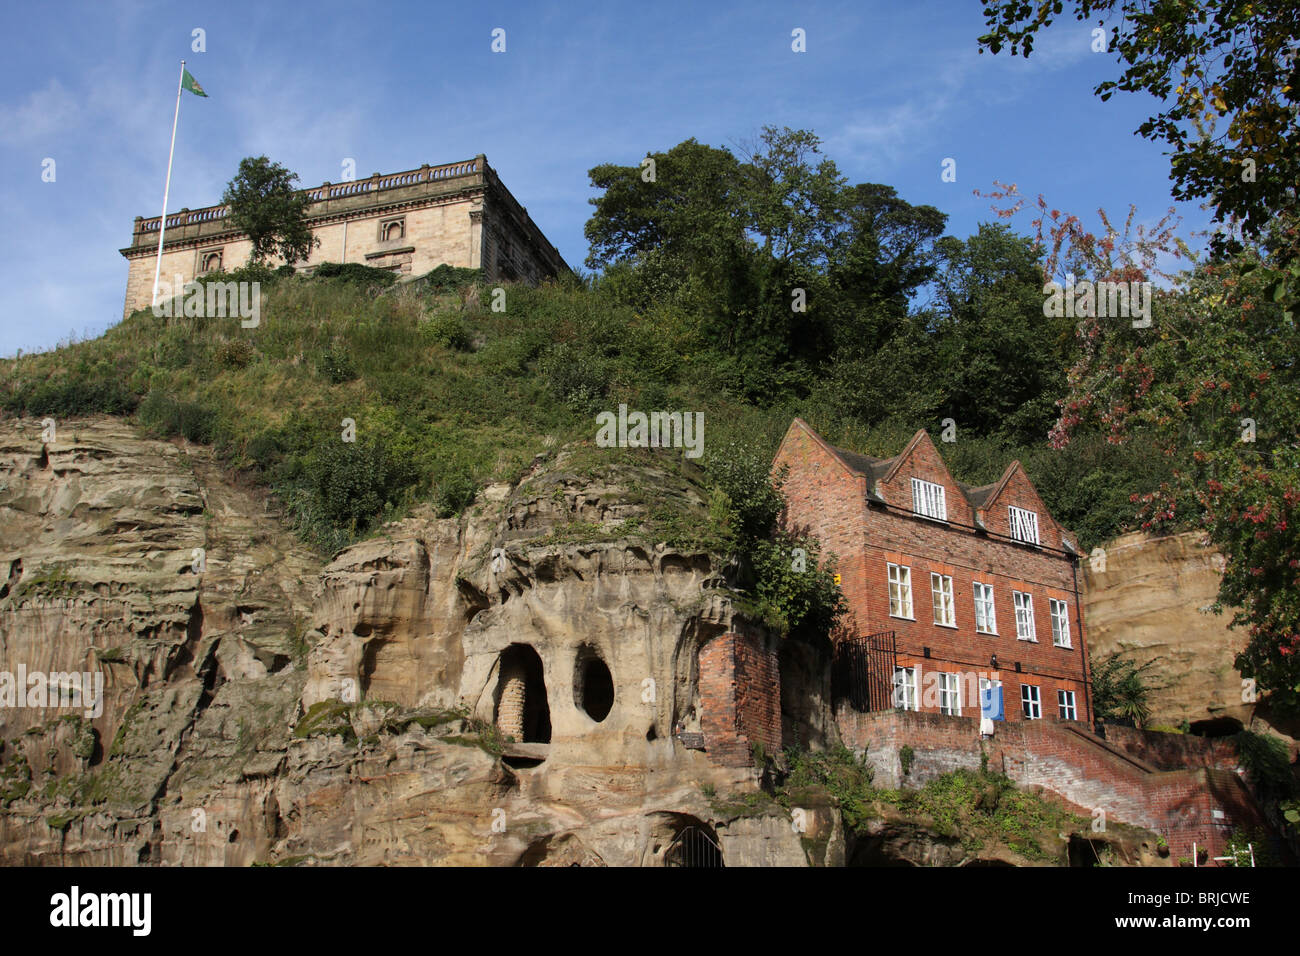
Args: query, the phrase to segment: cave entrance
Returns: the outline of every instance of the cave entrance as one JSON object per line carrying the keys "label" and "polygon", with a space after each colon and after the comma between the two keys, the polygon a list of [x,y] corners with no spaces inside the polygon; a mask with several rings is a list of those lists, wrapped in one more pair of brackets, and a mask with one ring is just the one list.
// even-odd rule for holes
{"label": "cave entrance", "polygon": [[549,743],[551,738],[551,726],[543,668],[541,658],[531,646],[513,643],[501,653],[496,705],[496,725],[502,736],[511,737],[518,743]]}
{"label": "cave entrance", "polygon": [[611,672],[597,650],[589,645],[585,645],[579,649],[575,663],[574,689],[576,705],[594,721],[601,722],[607,717],[613,707],[615,691]]}
{"label": "cave entrance", "polygon": [[723,868],[724,864],[721,848],[712,829],[700,822],[683,826],[679,829],[664,855],[664,863],[666,867],[699,868]]}
{"label": "cave entrance", "polygon": [[1189,722],[1189,733],[1196,736],[1213,738],[1233,736],[1241,732],[1244,728],[1242,721],[1232,717],[1224,716]]}

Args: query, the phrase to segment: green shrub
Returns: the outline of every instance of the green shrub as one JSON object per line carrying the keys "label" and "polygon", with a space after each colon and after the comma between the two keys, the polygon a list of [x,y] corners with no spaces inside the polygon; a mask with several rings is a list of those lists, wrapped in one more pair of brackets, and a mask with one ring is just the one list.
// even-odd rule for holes
{"label": "green shrub", "polygon": [[473,500],[478,490],[477,484],[467,471],[455,470],[436,481],[433,494],[434,507],[440,517],[449,517],[460,514]]}
{"label": "green shrub", "polygon": [[140,404],[138,413],[141,424],[160,434],[168,436],[182,436],[192,442],[206,444],[211,443],[216,423],[216,415],[214,411],[197,402],[182,401],[160,392],[153,391]]}
{"label": "green shrub", "polygon": [[415,280],[413,284],[431,291],[444,291],[461,288],[479,281],[482,277],[482,272],[478,269],[453,267],[446,264],[442,264]]}
{"label": "green shrub", "polygon": [[419,326],[421,334],[430,340],[444,347],[457,351],[467,351],[471,344],[470,332],[465,323],[459,316],[451,313],[441,313],[433,316]]}
{"label": "green shrub", "polygon": [[548,350],[541,360],[540,368],[552,394],[567,406],[580,414],[595,412],[604,401],[611,381],[611,369],[609,363],[588,346],[569,343],[559,343]]}
{"label": "green shrub", "polygon": [[312,274],[313,278],[337,280],[343,282],[385,288],[392,285],[397,279],[396,274],[389,270],[376,268],[356,263],[341,264],[326,262],[316,267]]}
{"label": "green shrub", "polygon": [[247,339],[236,338],[222,341],[214,351],[213,358],[218,367],[228,370],[240,369],[246,367],[253,358],[255,353],[253,346]]}
{"label": "green shrub", "polygon": [[1251,782],[1265,798],[1284,800],[1295,795],[1296,786],[1286,745],[1277,737],[1243,730],[1234,737],[1241,763]]}
{"label": "green shrub", "polygon": [[121,415],[128,414],[135,409],[139,400],[121,380],[86,378],[68,376],[50,380],[28,381],[19,386],[12,386],[5,396],[3,406],[6,411],[21,415],[67,417],[97,413]]}
{"label": "green shrub", "polygon": [[377,441],[343,442],[337,438],[330,438],[317,448],[307,467],[307,478],[324,518],[337,529],[345,529],[357,532],[367,529],[389,507],[395,504],[409,481],[408,470]]}
{"label": "green shrub", "polygon": [[359,373],[356,364],[348,350],[337,343],[323,350],[317,364],[317,368],[320,374],[333,384],[341,384],[356,379]]}

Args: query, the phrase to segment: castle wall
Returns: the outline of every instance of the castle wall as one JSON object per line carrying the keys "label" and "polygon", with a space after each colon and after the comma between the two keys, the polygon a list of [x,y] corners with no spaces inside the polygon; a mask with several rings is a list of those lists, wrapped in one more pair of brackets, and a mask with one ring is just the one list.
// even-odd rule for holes
{"label": "castle wall", "polygon": [[[309,223],[320,243],[297,268],[308,272],[321,262],[354,262],[410,276],[422,275],[440,265],[483,269],[487,281],[538,281],[569,270],[567,265],[481,156],[472,161],[412,171],[307,190]],[[161,280],[174,286],[177,274],[183,283],[218,267],[228,272],[247,263],[252,244],[240,233],[229,229],[224,207],[216,206],[168,215]],[[132,245],[121,251],[129,262],[124,314],[150,306],[156,262],[159,219],[136,219]],[[273,269],[284,262],[276,257],[268,262]]]}

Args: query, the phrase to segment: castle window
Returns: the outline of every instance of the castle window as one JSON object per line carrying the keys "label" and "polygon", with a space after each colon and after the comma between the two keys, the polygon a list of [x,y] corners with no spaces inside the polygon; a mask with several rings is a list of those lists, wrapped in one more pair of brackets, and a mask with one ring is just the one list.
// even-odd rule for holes
{"label": "castle window", "polygon": [[893,564],[888,564],[888,570],[890,609],[890,616],[912,619],[913,615],[910,568]]}
{"label": "castle window", "polygon": [[992,585],[975,582],[974,587],[974,595],[976,626],[977,632],[989,634],[997,634],[994,604],[994,593]]}
{"label": "castle window", "polygon": [[1021,691],[1022,713],[1026,719],[1041,719],[1040,688],[1036,685],[1021,684]]}
{"label": "castle window", "polygon": [[1071,648],[1068,612],[1068,606],[1066,602],[1055,599],[1050,599],[1050,606],[1053,640],[1054,646]]}
{"label": "castle window", "polygon": [[1016,620],[1017,640],[1036,641],[1032,601],[1031,595],[1023,592],[1013,591],[1013,601],[1015,609]]}
{"label": "castle window", "polygon": [[939,672],[937,676],[939,693],[939,708],[941,713],[952,716],[961,716],[960,685],[960,675],[953,673]]}
{"label": "castle window", "polygon": [[953,587],[953,582],[951,576],[932,573],[931,578],[934,624],[955,627],[955,617]]}
{"label": "castle window", "polygon": [[914,513],[942,521],[947,521],[946,506],[946,498],[944,486],[912,477],[913,509]]}
{"label": "castle window", "polygon": [[1034,512],[1012,506],[1009,509],[1009,523],[1012,538],[1032,544],[1039,545],[1038,515]]}
{"label": "castle window", "polygon": [[918,710],[916,668],[895,667],[893,678],[893,692],[894,706],[899,709],[908,710]]}
{"label": "castle window", "polygon": [[380,221],[379,228],[379,241],[384,242],[392,242],[401,240],[405,238],[405,222],[404,217]]}
{"label": "castle window", "polygon": [[221,271],[222,267],[222,250],[216,250],[207,252],[201,254],[201,260],[200,273],[205,274],[210,272]]}
{"label": "castle window", "polygon": [[1071,691],[1057,691],[1059,717],[1064,720],[1077,720],[1077,715],[1075,700],[1075,692]]}

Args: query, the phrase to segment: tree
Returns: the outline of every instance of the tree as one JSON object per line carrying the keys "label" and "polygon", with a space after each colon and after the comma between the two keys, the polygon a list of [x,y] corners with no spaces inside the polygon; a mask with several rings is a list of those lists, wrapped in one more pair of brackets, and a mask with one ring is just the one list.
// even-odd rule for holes
{"label": "tree", "polygon": [[278,164],[271,163],[265,155],[241,159],[238,172],[225,189],[222,200],[230,209],[229,218],[232,225],[247,234],[252,244],[250,263],[263,263],[274,255],[290,264],[308,258],[311,249],[320,244],[306,221],[306,209],[310,201],[307,195],[294,189],[293,184],[299,177]]}
{"label": "tree", "polygon": [[[1300,370],[1294,357],[1300,353],[1300,332],[1268,265],[1249,251],[1232,260],[1204,263],[1174,291],[1157,296],[1153,328],[1136,330],[1114,323],[1084,323],[1088,346],[1071,374],[1072,388],[1059,425],[1062,441],[1081,429],[1100,426],[1114,441],[1151,440],[1176,464],[1171,479],[1138,500],[1145,530],[1160,531],[1200,526],[1225,559],[1218,605],[1238,608],[1232,624],[1248,628],[1249,640],[1235,665],[1260,693],[1271,692],[1280,709],[1300,710]],[[1276,228],[1294,232],[1295,219]]]}
{"label": "tree", "polygon": [[1157,658],[1140,665],[1120,653],[1115,653],[1106,658],[1094,661],[1092,668],[1092,698],[1094,714],[1104,720],[1130,720],[1140,728],[1150,717],[1150,696],[1157,688],[1150,684],[1145,672],[1155,664]]}
{"label": "tree", "polygon": [[[1078,22],[1096,18],[1099,29],[1108,26],[1107,47],[1125,67],[1119,79],[1102,82],[1094,91],[1105,101],[1116,91],[1147,91],[1161,101],[1160,109],[1139,126],[1137,133],[1170,146],[1175,198],[1209,200],[1219,223],[1239,223],[1246,236],[1263,235],[1275,213],[1295,205],[1300,176],[1300,54],[1300,5],[1291,0],[1185,0],[1153,3],[1148,0],[1074,0],[1070,5]],[[1030,56],[1036,36],[1064,12],[1065,2],[987,1],[983,10],[989,32],[979,38],[980,49]]]}
{"label": "tree", "polygon": [[887,185],[848,185],[833,162],[820,153],[820,140],[810,131],[766,126],[755,144],[740,150],[743,156],[688,140],[635,166],[601,165],[590,170],[592,185],[602,191],[585,231],[592,248],[586,264],[606,270],[601,284],[638,308],[677,306],[699,317],[701,336],[714,350],[725,353],[733,387],[764,403],[806,389],[839,348],[886,338],[905,316],[908,298],[933,274],[933,247],[946,219],[936,208],[909,206]]}
{"label": "tree", "polygon": [[940,413],[980,435],[999,434],[1019,442],[1044,442],[1056,416],[1055,404],[1066,390],[1065,374],[1073,347],[1073,319],[1044,317],[1040,260],[1034,242],[1000,225],[981,224],[977,234],[964,241],[948,237],[938,243],[945,263],[935,281],[939,359],[933,373],[944,398]]}

